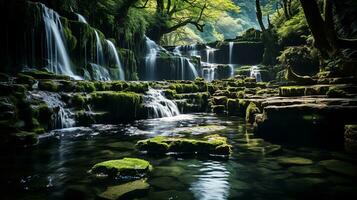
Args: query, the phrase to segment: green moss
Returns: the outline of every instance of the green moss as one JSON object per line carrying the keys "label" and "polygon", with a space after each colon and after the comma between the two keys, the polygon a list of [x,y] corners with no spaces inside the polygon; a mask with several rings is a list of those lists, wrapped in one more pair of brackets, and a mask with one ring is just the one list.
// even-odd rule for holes
{"label": "green moss", "polygon": [[86,101],[84,96],[80,94],[75,94],[72,98],[72,105],[79,108],[83,108],[86,102]]}
{"label": "green moss", "polygon": [[145,175],[151,171],[152,167],[148,161],[136,158],[122,158],[124,159],[116,160],[111,160],[103,162],[96,164],[92,167],[91,172],[95,174],[104,174],[110,177],[127,177],[129,176],[134,178],[137,177],[141,177]]}
{"label": "green moss", "polygon": [[131,92],[118,92],[105,91],[101,92],[95,92],[91,94],[91,104],[93,105],[95,110],[107,111],[110,113],[110,117],[109,121],[126,121],[141,118],[142,111],[143,95]]}
{"label": "green moss", "polygon": [[36,81],[32,76],[26,75],[21,73],[17,75],[17,78],[16,83],[21,84],[26,84],[30,86],[34,85]]}
{"label": "green moss", "polygon": [[61,80],[70,80],[70,77],[63,75],[57,75],[53,73],[49,72],[46,70],[34,70],[30,71],[22,72],[22,74],[30,76],[36,79],[44,79]]}
{"label": "green moss", "polygon": [[38,88],[41,90],[52,92],[58,92],[60,88],[59,82],[58,84],[57,82],[50,80],[41,80],[40,82],[39,80]]}
{"label": "green moss", "polygon": [[148,91],[149,90],[149,86],[148,83],[142,82],[131,82],[125,90],[126,91],[128,91],[138,93],[144,93]]}
{"label": "green moss", "polygon": [[76,83],[76,91],[79,92],[92,92],[96,91],[96,88],[94,82],[88,81],[79,81],[77,82]]}
{"label": "green moss", "polygon": [[139,150],[146,151],[149,153],[165,153],[172,152],[192,154],[207,154],[226,155],[230,155],[232,151],[231,146],[227,144],[227,139],[218,135],[210,135],[200,139],[188,139],[184,138],[170,137],[158,136],[150,139],[138,141],[136,145],[139,149]]}
{"label": "green moss", "polygon": [[336,87],[332,87],[327,91],[326,95],[330,98],[342,98],[347,97],[347,93],[341,89],[340,89]]}
{"label": "green moss", "polygon": [[237,96],[239,99],[243,99],[245,96],[245,92],[243,91],[239,91],[238,93],[237,91]]}
{"label": "green moss", "polygon": [[279,90],[279,95],[285,97],[302,96],[306,95],[305,94],[305,87],[301,86],[287,86],[283,87],[280,87]]}
{"label": "green moss", "polygon": [[166,98],[171,99],[173,99],[177,93],[176,92],[175,90],[167,89],[163,91],[163,95],[164,94]]}
{"label": "green moss", "polygon": [[246,111],[246,122],[250,123],[254,123],[255,119],[255,114],[256,114],[260,113],[260,109],[257,107],[255,103],[251,102],[250,103],[247,108]]}
{"label": "green moss", "polygon": [[178,93],[192,93],[199,92],[200,90],[200,89],[197,85],[192,83],[193,84],[173,84],[168,87],[172,90],[174,90]]}

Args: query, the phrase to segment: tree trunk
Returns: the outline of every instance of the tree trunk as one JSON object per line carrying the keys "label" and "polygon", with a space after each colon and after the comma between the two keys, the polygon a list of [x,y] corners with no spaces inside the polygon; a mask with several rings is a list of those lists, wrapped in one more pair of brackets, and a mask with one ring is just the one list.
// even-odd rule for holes
{"label": "tree trunk", "polygon": [[336,48],[333,47],[330,43],[328,39],[328,35],[326,31],[326,28],[333,28],[331,27],[326,27],[326,25],[321,15],[317,4],[315,0],[300,0],[306,19],[312,34],[315,40],[315,46],[323,52],[327,52],[331,58],[336,52]]}
{"label": "tree trunk", "polygon": [[264,32],[266,29],[263,22],[262,17],[262,13],[260,5],[260,0],[256,0],[256,14],[258,22],[262,31]]}

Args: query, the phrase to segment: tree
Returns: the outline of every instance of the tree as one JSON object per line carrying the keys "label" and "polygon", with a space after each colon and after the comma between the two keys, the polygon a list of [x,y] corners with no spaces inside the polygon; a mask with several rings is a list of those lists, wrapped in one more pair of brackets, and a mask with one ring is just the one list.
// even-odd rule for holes
{"label": "tree", "polygon": [[263,17],[261,8],[260,4],[260,0],[256,0],[256,14],[259,25],[262,31],[262,40],[264,44],[265,48],[263,58],[263,64],[275,64],[278,53],[277,40],[276,40],[272,24],[270,22],[269,14],[267,18],[268,20],[268,27],[265,27],[264,23],[263,22]]}
{"label": "tree", "polygon": [[329,0],[324,0],[323,12],[324,18],[322,16],[318,5],[316,0],[300,0],[306,19],[310,29],[315,41],[315,46],[320,50],[322,54],[331,58],[335,57],[336,55],[340,54],[340,49],[349,48],[356,49],[357,45],[357,39],[347,39],[338,37],[335,28],[333,18],[333,1]]}
{"label": "tree", "polygon": [[239,7],[234,4],[231,0],[141,0],[141,7],[147,9],[152,12],[155,16],[155,20],[152,24],[148,34],[153,40],[158,41],[161,39],[164,34],[167,34],[187,25],[190,24],[194,25],[196,29],[202,32],[206,22],[218,20],[217,19],[221,16],[222,12],[230,11],[239,12]]}

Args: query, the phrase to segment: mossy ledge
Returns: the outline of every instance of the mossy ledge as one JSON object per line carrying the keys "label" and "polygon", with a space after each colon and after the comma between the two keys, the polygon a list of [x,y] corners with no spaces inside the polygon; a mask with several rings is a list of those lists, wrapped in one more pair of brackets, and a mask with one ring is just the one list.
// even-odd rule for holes
{"label": "mossy ledge", "polygon": [[96,164],[91,168],[90,173],[95,174],[99,176],[103,175],[108,177],[115,178],[137,179],[146,176],[153,169],[151,165],[148,161],[136,158],[122,158],[124,159],[116,160],[112,160],[101,162]]}
{"label": "mossy ledge", "polygon": [[172,152],[177,153],[192,154],[205,155],[209,154],[216,155],[230,155],[232,152],[231,146],[227,142],[227,138],[220,136],[216,134],[207,136],[202,139],[192,139],[173,137],[158,136],[153,138],[138,141],[136,145],[140,151],[146,151],[150,154],[151,153],[167,153]]}

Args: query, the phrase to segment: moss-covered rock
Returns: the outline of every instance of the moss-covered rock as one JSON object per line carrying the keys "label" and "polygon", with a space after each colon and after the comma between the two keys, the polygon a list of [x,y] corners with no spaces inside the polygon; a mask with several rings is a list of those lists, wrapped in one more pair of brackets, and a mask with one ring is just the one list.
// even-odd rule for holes
{"label": "moss-covered rock", "polygon": [[21,131],[21,132],[14,133],[10,135],[10,143],[8,144],[15,144],[16,146],[27,147],[32,146],[38,143],[38,137],[36,133],[32,132]]}
{"label": "moss-covered rock", "polygon": [[124,159],[116,160],[111,160],[95,164],[91,169],[90,172],[97,175],[105,175],[112,178],[126,178],[131,177],[135,179],[136,178],[140,178],[147,175],[152,169],[152,167],[148,161],[136,158],[122,158]]}
{"label": "moss-covered rock", "polygon": [[343,90],[336,87],[333,87],[329,88],[329,89],[326,94],[329,98],[342,98],[347,97],[347,93]]}
{"label": "moss-covered rock", "polygon": [[40,82],[39,80],[38,88],[41,90],[52,92],[58,92],[60,89],[60,85],[59,83],[52,80],[41,80]]}
{"label": "moss-covered rock", "polygon": [[246,111],[246,122],[250,123],[254,123],[255,119],[255,115],[261,113],[260,109],[259,109],[255,103],[251,102],[250,103],[247,108]]}
{"label": "moss-covered rock", "polygon": [[63,75],[59,75],[49,72],[46,70],[34,70],[30,71],[22,72],[22,74],[30,76],[36,79],[43,79],[60,80],[70,80],[70,77]]}
{"label": "moss-covered rock", "polygon": [[91,98],[90,102],[94,107],[94,111],[107,111],[109,115],[107,121],[110,122],[128,121],[143,118],[143,95],[131,92],[120,92],[105,91],[101,92],[97,92],[91,93]]}
{"label": "moss-covered rock", "polygon": [[138,141],[136,144],[139,150],[146,151],[149,153],[165,153],[172,152],[190,154],[203,154],[230,155],[232,151],[230,146],[227,142],[227,138],[216,135],[210,135],[200,139],[190,139],[174,137],[169,137],[159,136],[149,139]]}
{"label": "moss-covered rock", "polygon": [[16,83],[19,84],[26,84],[30,86],[34,85],[36,82],[36,80],[31,76],[20,73],[17,76]]}
{"label": "moss-covered rock", "polygon": [[213,113],[218,114],[224,114],[225,112],[225,106],[223,105],[213,105],[211,108]]}
{"label": "moss-covered rock", "polygon": [[137,197],[149,190],[150,185],[143,179],[139,180],[138,180],[119,185],[115,186],[111,186],[106,189],[103,193],[99,194],[99,197],[103,199],[113,200],[122,199],[127,199]]}

